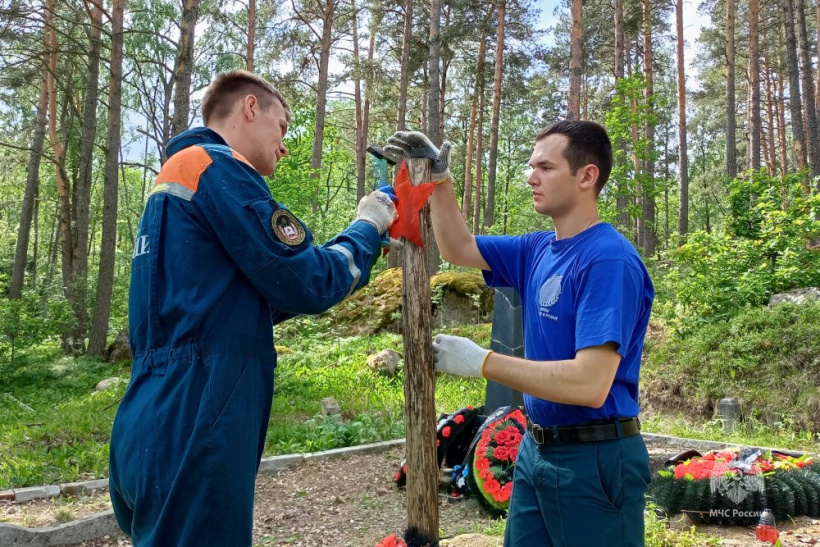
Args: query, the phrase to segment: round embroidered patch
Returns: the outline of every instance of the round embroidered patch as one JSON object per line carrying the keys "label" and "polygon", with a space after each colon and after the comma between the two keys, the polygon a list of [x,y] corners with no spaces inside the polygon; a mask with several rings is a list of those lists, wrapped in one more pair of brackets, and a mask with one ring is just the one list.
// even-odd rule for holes
{"label": "round embroidered patch", "polygon": [[278,209],[273,214],[271,220],[271,224],[273,231],[277,238],[285,244],[291,246],[296,246],[303,242],[305,238],[305,229],[291,212],[284,209]]}

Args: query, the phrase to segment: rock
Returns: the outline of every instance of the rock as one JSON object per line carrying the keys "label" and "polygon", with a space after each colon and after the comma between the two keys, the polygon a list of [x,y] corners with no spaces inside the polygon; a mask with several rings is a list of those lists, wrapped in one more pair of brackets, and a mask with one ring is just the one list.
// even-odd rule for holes
{"label": "rock", "polygon": [[[335,328],[345,335],[372,334],[385,331],[401,333],[402,297],[402,268],[391,268],[381,273],[368,286],[352,295],[328,313],[333,320]],[[432,322],[433,327],[482,323],[491,320],[493,301],[493,290],[487,288],[480,273],[473,272],[451,271],[434,275],[430,280],[433,313]]]}
{"label": "rock", "polygon": [[103,380],[98,383],[95,388],[96,391],[103,391],[110,388],[119,383],[120,379],[119,377],[112,377]]}
{"label": "rock", "polygon": [[485,322],[491,319],[494,301],[494,291],[487,288],[481,274],[473,272],[459,272],[441,272],[433,276],[430,281],[433,304],[432,324],[437,327],[456,326]]}
{"label": "rock", "polygon": [[465,534],[442,540],[439,543],[440,547],[502,547],[503,542],[503,538],[472,533],[470,534]]}
{"label": "rock", "polygon": [[341,411],[338,402],[332,397],[329,397],[322,399],[321,403],[323,415],[339,415]]}
{"label": "rock", "polygon": [[810,287],[806,288],[802,288],[772,295],[768,304],[769,308],[782,303],[793,303],[800,304],[814,300],[820,300],[820,288],[814,287]]}
{"label": "rock", "polygon": [[370,356],[367,359],[367,364],[370,369],[375,372],[381,374],[391,377],[395,376],[401,357],[399,353],[391,349],[385,349],[378,353]]}
{"label": "rock", "polygon": [[132,357],[131,353],[128,328],[126,327],[120,331],[114,341],[108,347],[105,352],[106,360],[113,363],[127,362],[132,361]]}

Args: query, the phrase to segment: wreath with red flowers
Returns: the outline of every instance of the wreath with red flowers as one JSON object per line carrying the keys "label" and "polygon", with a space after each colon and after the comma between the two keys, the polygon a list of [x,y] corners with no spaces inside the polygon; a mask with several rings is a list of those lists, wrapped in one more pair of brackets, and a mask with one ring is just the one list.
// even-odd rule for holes
{"label": "wreath with red flowers", "polygon": [[[482,420],[478,420],[485,407],[481,406],[477,407],[468,406],[449,414],[441,414],[438,419],[436,430],[437,461],[439,469],[444,461],[451,467],[462,462],[467,454],[476,432],[479,428]],[[406,487],[407,473],[406,460],[402,460],[394,477],[394,482],[398,488]]]}
{"label": "wreath with red flowers", "polygon": [[744,524],[756,522],[763,508],[770,508],[777,520],[803,515],[814,517],[820,516],[820,466],[815,466],[810,455],[796,455],[756,448],[712,450],[703,455],[693,450],[673,457],[651,482],[648,495],[669,514],[685,512],[698,520],[713,523]]}
{"label": "wreath with red flowers", "polygon": [[472,471],[467,474],[469,486],[483,506],[493,515],[504,515],[508,508],[513,486],[513,474],[519,445],[526,431],[526,419],[519,408],[503,407],[489,417],[478,433],[476,443],[469,457]]}

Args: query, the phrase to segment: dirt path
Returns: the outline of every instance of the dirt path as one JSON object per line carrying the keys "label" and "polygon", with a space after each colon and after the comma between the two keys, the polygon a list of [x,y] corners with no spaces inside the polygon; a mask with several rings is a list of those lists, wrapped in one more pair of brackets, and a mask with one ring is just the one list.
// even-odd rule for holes
{"label": "dirt path", "polygon": [[[268,547],[372,547],[387,534],[401,532],[406,520],[405,493],[394,488],[392,478],[404,453],[402,446],[382,453],[356,455],[334,459],[314,460],[276,475],[262,475],[258,478],[254,522],[254,545]],[[18,505],[5,502],[0,507],[0,519],[32,527],[53,525],[60,520],[70,520],[108,509],[107,492],[70,501],[62,500],[41,501]],[[440,506],[440,524],[444,537],[485,530],[494,523],[471,498],[454,503],[443,497]],[[783,547],[793,547],[820,544],[820,521],[800,517],[793,522],[779,523]],[[753,527],[698,526],[698,531],[721,538],[726,546],[765,545],[755,541]],[[123,537],[107,537],[81,544],[87,547],[131,546],[131,542]],[[675,448],[650,446],[653,461],[662,461],[674,453]],[[688,528],[691,524],[679,516],[673,523],[673,527]]]}

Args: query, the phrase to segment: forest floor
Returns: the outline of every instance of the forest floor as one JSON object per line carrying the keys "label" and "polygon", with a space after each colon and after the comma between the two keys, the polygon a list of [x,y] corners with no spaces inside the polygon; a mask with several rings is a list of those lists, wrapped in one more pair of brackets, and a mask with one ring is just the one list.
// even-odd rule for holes
{"label": "forest floor", "polygon": [[[406,522],[405,491],[395,489],[392,479],[404,454],[404,446],[383,452],[348,456],[332,459],[312,460],[278,474],[260,474],[257,481],[253,536],[255,546],[310,547],[372,547],[388,534],[401,532]],[[0,506],[0,520],[30,527],[44,527],[110,509],[106,491],[71,500],[58,499],[17,504],[3,502]],[[440,506],[440,527],[444,538],[473,533],[499,534],[503,523],[491,519],[472,498],[453,502],[442,496]],[[792,521],[778,523],[783,547],[792,547],[820,544],[820,521],[801,517]],[[697,531],[721,539],[721,546],[749,546],[766,545],[754,540],[754,526],[713,526],[697,525]],[[87,547],[132,546],[127,537],[107,537],[78,544]],[[650,441],[649,448],[654,462],[662,461],[676,453],[673,446],[653,446]],[[692,523],[680,515],[672,518],[671,527],[690,528]],[[501,537],[485,538],[488,546],[501,545]],[[479,541],[474,535],[466,545],[477,546]]]}

